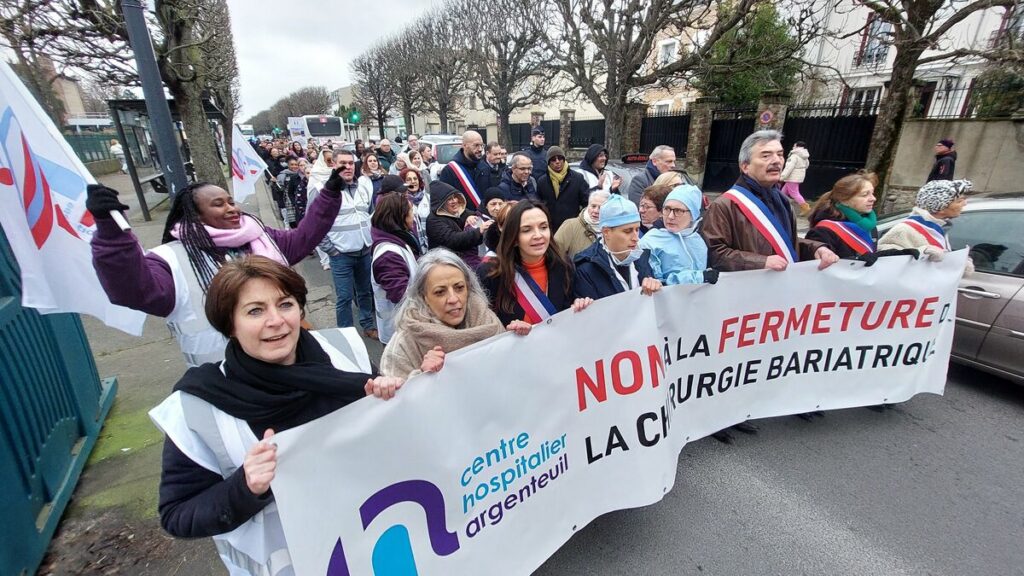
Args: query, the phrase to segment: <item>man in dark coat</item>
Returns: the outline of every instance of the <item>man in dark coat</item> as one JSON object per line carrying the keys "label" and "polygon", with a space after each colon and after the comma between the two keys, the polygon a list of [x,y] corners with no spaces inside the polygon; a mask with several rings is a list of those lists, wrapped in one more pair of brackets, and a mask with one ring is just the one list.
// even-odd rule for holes
{"label": "man in dark coat", "polygon": [[535,180],[539,181],[546,172],[547,159],[545,151],[545,136],[544,129],[538,125],[533,128],[531,132],[531,145],[522,150],[531,158],[533,165],[533,173],[531,174]]}
{"label": "man in dark coat", "polygon": [[949,139],[942,139],[934,147],[936,160],[931,171],[928,176],[927,181],[940,180],[953,180],[954,176],[955,162],[957,158],[957,153],[954,149],[955,144],[953,140]]}
{"label": "man in dark coat", "polygon": [[499,143],[495,142],[489,142],[485,148],[483,159],[478,164],[476,181],[480,182],[483,187],[481,193],[489,188],[496,187],[500,184],[504,171],[505,167],[501,160],[501,147]]}
{"label": "man in dark coat", "polygon": [[536,181],[532,175],[532,161],[527,153],[521,151],[513,154],[509,164],[509,168],[505,172],[498,187],[502,190],[507,201],[519,201],[528,199],[536,202],[540,201],[537,191]]}
{"label": "man in dark coat", "polygon": [[461,168],[461,176],[467,177],[469,186],[463,183],[462,178],[450,164],[443,167],[438,176],[438,181],[442,182],[463,193],[465,199],[469,202],[468,206],[474,210],[478,210],[477,199],[482,197],[483,192],[489,188],[489,181],[479,168],[483,153],[483,140],[479,133],[474,130],[469,130],[462,135],[462,149],[457,151],[452,161]]}
{"label": "man in dark coat", "polygon": [[547,150],[547,170],[544,176],[538,180],[537,191],[541,201],[545,203],[550,214],[552,234],[556,232],[562,223],[579,215],[580,211],[589,204],[589,187],[580,173],[569,169],[564,153],[560,147],[553,146]]}
{"label": "man in dark coat", "polygon": [[493,224],[493,220],[482,221],[475,211],[467,209],[465,197],[460,191],[443,182],[438,181],[432,184],[430,190],[431,211],[426,220],[426,228],[428,244],[431,248],[445,247],[459,255],[474,270],[481,262],[479,248],[483,241],[483,234]]}

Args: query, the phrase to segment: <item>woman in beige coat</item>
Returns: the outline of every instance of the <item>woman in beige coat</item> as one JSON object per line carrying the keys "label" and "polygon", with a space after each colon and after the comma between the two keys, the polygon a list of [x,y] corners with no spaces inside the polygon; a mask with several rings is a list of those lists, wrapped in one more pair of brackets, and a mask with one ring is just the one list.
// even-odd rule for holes
{"label": "woman in beige coat", "polygon": [[805,180],[807,168],[809,167],[809,153],[804,142],[798,141],[794,144],[781,175],[781,179],[784,183],[782,191],[785,195],[793,199],[800,206],[800,216],[806,216],[810,210],[810,206],[801,194],[799,185]]}
{"label": "woman in beige coat", "polygon": [[564,222],[554,236],[555,242],[562,250],[567,260],[571,262],[576,255],[592,245],[600,236],[599,220],[600,208],[609,199],[609,192],[599,189],[590,193],[588,206],[581,211],[578,217]]}

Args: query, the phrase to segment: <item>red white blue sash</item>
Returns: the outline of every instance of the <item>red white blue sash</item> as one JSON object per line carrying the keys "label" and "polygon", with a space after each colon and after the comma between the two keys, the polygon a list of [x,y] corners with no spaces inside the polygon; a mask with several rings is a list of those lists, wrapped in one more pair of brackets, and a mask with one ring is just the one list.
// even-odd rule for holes
{"label": "red white blue sash", "polygon": [[875,243],[871,236],[859,226],[851,222],[827,220],[823,220],[815,226],[829,230],[859,255],[875,252],[876,248]]}
{"label": "red white blue sash", "polygon": [[474,208],[478,208],[481,203],[481,198],[474,185],[472,179],[469,174],[465,171],[464,167],[455,161],[451,161],[448,165],[453,171],[473,205]]}
{"label": "red white blue sash", "polygon": [[938,248],[945,250],[949,250],[949,244],[944,232],[941,227],[937,224],[930,222],[919,216],[913,214],[903,222],[925,237],[929,244]]}
{"label": "red white blue sash", "polygon": [[555,314],[557,310],[551,301],[529,274],[517,271],[515,277],[515,289],[517,301],[526,314],[524,320],[532,324],[538,324]]}
{"label": "red white blue sash", "polygon": [[739,186],[735,186],[724,193],[724,196],[731,200],[772,247],[775,253],[793,263],[798,261],[797,255],[794,244],[790,236],[789,226],[779,222],[772,212],[762,201],[749,191]]}

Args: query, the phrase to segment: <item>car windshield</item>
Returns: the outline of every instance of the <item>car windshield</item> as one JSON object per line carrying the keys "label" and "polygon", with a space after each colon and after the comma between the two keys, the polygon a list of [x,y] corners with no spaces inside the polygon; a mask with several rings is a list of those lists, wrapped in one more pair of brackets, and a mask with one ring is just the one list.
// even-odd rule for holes
{"label": "car windshield", "polygon": [[453,160],[457,152],[462,147],[457,143],[449,143],[445,144],[435,144],[435,156],[438,162],[442,164],[447,164]]}

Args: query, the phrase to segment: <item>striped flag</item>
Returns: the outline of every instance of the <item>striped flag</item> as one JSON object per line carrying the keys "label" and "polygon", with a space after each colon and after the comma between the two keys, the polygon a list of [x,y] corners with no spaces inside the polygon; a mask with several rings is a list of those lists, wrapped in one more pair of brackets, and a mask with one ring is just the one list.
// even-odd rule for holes
{"label": "striped flag", "polygon": [[21,270],[23,306],[35,308],[41,313],[77,312],[95,316],[106,324],[132,334],[141,335],[146,314],[110,304],[93,268],[90,243],[95,227],[93,216],[85,209],[86,185],[96,182],[47,116],[6,62],[0,61],[0,223]]}
{"label": "striped flag", "polygon": [[241,132],[236,124],[233,128],[231,162],[233,187],[233,197],[236,202],[242,202],[247,197],[255,193],[255,185],[267,167],[264,161],[256,152]]}

